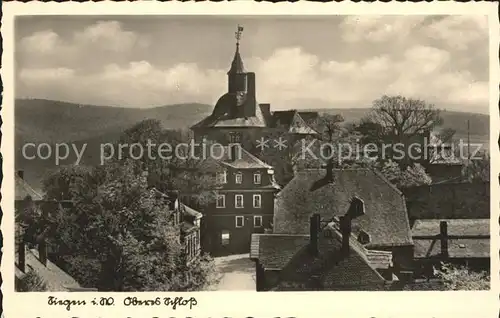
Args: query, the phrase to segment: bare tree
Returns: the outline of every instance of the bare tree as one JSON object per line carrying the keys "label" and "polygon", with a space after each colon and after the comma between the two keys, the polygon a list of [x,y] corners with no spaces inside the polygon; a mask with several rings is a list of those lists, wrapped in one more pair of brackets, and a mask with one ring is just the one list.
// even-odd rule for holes
{"label": "bare tree", "polygon": [[442,120],[439,110],[435,108],[433,104],[429,104],[422,100],[403,97],[404,96],[389,96],[385,95],[381,98],[373,101],[373,108],[368,118],[370,121],[383,127],[385,134],[390,136],[397,141],[402,141],[403,138],[410,138],[416,135],[421,134],[433,128],[442,124]]}

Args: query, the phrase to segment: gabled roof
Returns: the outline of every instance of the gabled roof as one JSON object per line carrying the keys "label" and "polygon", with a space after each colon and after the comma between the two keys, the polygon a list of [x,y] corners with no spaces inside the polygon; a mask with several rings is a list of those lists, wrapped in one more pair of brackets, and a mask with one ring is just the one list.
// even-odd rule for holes
{"label": "gabled roof", "polygon": [[250,257],[251,259],[258,260],[262,267],[266,270],[281,270],[299,250],[308,244],[309,240],[309,235],[272,234],[252,234]]}
{"label": "gabled roof", "polygon": [[[44,266],[39,260],[39,255],[36,249],[26,250],[25,255],[26,271],[32,270],[43,280],[47,287],[48,291],[56,292],[61,291],[68,291],[75,288],[80,288],[80,287],[77,281],[49,260],[47,260],[47,266]],[[15,274],[18,279],[21,279],[25,274],[20,270],[19,270],[16,265]]]}
{"label": "gabled roof", "polygon": [[285,111],[274,111],[270,120],[270,126],[274,128],[283,128],[287,130],[287,132],[295,134],[314,135],[319,134],[307,124],[301,116],[296,110],[289,110]]}
{"label": "gabled roof", "polygon": [[448,225],[448,254],[450,258],[486,258],[490,257],[490,219],[426,219],[424,220],[416,220],[412,228],[412,236],[414,244],[414,254],[415,258],[430,258],[441,256],[440,221],[446,221]]}
{"label": "gabled roof", "polygon": [[[310,290],[313,277],[317,277],[326,284],[325,290],[355,290],[372,289],[374,285],[383,286],[385,280],[376,269],[388,269],[392,264],[392,252],[370,251],[360,245],[352,235],[349,240],[350,251],[348,255],[341,252],[342,240],[342,235],[339,231],[337,226],[332,222],[321,231],[319,239],[319,252],[317,256],[313,256],[308,248],[309,240],[309,235],[252,235],[252,241],[259,243],[259,255],[252,254],[266,270],[279,270],[279,280],[274,290]],[[329,230],[330,236],[323,235]]]}
{"label": "gabled roof", "polygon": [[29,197],[34,201],[39,201],[43,200],[43,196],[37,192],[23,179],[16,175],[15,178],[15,200],[23,200],[28,197]]}
{"label": "gabled roof", "polygon": [[412,245],[408,218],[403,194],[376,171],[368,169],[332,169],[332,179],[326,178],[326,169],[300,170],[294,177],[279,193],[275,202],[274,233],[308,234],[309,228],[309,217],[318,212],[323,220],[332,220],[335,216],[339,217],[345,214],[349,207],[351,199],[356,196],[364,202],[365,208],[365,214],[356,219],[353,223],[353,234],[362,229],[369,234],[371,239],[368,247],[386,246],[384,247]]}
{"label": "gabled roof", "polygon": [[[293,257],[309,244],[310,239],[309,235],[275,234],[252,234],[250,256],[251,259],[258,260],[260,265],[266,270],[282,270],[290,261]],[[386,269],[392,266],[392,253],[387,251],[369,250],[364,247],[357,241],[355,237],[351,235],[350,240],[350,246],[353,251],[360,255],[367,264],[376,269]],[[334,238],[340,242],[342,241],[342,236],[334,222],[332,222],[323,229],[324,232],[328,230],[332,232]],[[322,244],[323,249],[329,249],[329,246]]]}

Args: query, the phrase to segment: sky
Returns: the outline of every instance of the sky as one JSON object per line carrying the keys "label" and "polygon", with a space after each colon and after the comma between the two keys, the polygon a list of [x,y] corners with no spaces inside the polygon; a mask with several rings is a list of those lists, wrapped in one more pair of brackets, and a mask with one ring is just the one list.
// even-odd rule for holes
{"label": "sky", "polygon": [[17,18],[15,40],[16,98],[42,98],[98,105],[146,108],[173,104],[199,102],[213,105],[227,90],[227,74],[235,49],[235,32],[238,24],[243,26],[240,50],[246,70],[256,73],[257,100],[261,103],[271,103],[273,110],[296,108],[363,108],[371,106],[372,101],[385,94],[419,98],[447,110],[488,113],[488,85],[489,75],[488,22],[486,16],[368,16],[92,16],[26,16]]}

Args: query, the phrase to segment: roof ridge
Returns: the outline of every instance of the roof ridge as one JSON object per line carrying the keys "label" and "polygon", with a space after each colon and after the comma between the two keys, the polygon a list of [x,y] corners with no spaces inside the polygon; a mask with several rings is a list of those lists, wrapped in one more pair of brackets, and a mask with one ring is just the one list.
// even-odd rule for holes
{"label": "roof ridge", "polygon": [[254,155],[252,154],[243,147],[240,148],[250,157],[250,158],[254,160],[258,163],[267,167],[268,168],[273,168],[272,166],[266,163]]}
{"label": "roof ridge", "polygon": [[[39,200],[43,200],[43,195],[38,192],[39,191],[34,190],[28,182],[22,178],[16,175],[16,181],[20,182],[24,188],[25,187],[28,190],[30,190],[26,192],[31,192],[38,197]],[[34,198],[32,197],[33,200],[37,200],[37,198]]]}
{"label": "roof ridge", "polygon": [[386,183],[394,190],[399,194],[402,196],[404,196],[403,192],[400,190],[393,184],[379,171],[374,168],[365,168],[363,169],[370,170],[381,179]]}

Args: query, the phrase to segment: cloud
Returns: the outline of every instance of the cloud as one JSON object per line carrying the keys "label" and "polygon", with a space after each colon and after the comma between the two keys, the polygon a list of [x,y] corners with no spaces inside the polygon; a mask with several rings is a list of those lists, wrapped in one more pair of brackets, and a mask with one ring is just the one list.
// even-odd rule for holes
{"label": "cloud", "polygon": [[149,45],[151,41],[146,37],[131,31],[124,30],[120,22],[114,21],[99,21],[91,25],[64,38],[52,30],[45,30],[36,32],[26,37],[20,39],[18,45],[19,62],[26,67],[58,67],[62,66],[67,67],[74,67],[78,64],[82,69],[89,68],[99,62],[104,63],[116,60],[123,60],[131,56],[134,51],[146,49]]}
{"label": "cloud", "polygon": [[[447,47],[454,41],[480,41],[484,35],[485,21],[481,19],[447,17],[424,22],[422,17],[365,17],[357,18],[347,17],[342,23],[344,39],[352,42],[363,41],[344,45],[362,45],[364,56],[337,58],[320,56],[301,46],[279,47],[267,56],[244,57],[246,68],[256,73],[258,101],[272,103],[274,109],[286,109],[291,107],[314,108],[318,105],[340,108],[345,107],[367,107],[375,99],[384,94],[399,94],[423,99],[433,103],[438,107],[481,107],[483,112],[488,107],[488,82],[475,71],[473,65],[482,60],[482,55],[463,54]],[[196,63],[181,62],[169,65],[158,65],[148,58],[148,51],[153,50],[150,39],[136,32],[128,31],[117,21],[95,23],[65,38],[50,30],[37,32],[20,40],[19,46],[27,61],[18,72],[16,91],[19,97],[34,97],[63,100],[102,105],[112,105],[130,107],[146,107],[186,102],[198,102],[214,104],[227,89],[226,69],[211,69]],[[413,39],[405,42],[405,37],[418,25],[418,36],[423,37],[432,29],[439,30],[434,35],[436,39],[448,32],[461,34],[463,28],[471,32],[467,40],[449,40],[442,46],[426,41]],[[380,43],[394,38],[404,44],[374,54],[369,48],[372,42]],[[130,55],[131,50],[141,50],[140,54]]]}
{"label": "cloud", "polygon": [[146,61],[136,61],[124,66],[113,64],[106,65],[100,73],[82,74],[74,70],[61,68],[47,69],[28,68],[21,71],[19,75],[19,80],[23,97],[32,96],[50,99],[56,99],[101,105],[105,105],[129,107],[143,107],[165,105],[186,102],[213,102],[213,98],[226,87],[225,78],[225,72],[214,70],[202,70],[195,64],[178,64],[170,68],[162,69],[155,67]]}
{"label": "cloud", "polygon": [[436,40],[442,41],[452,48],[460,50],[465,50],[470,48],[472,44],[481,41],[487,42],[488,38],[488,20],[487,16],[449,16],[428,25],[424,31],[425,35]]}
{"label": "cloud", "polygon": [[20,47],[21,51],[24,51],[43,54],[50,54],[56,52],[57,48],[62,44],[59,35],[51,30],[45,30],[36,32],[29,36],[21,39],[19,47]]}
{"label": "cloud", "polygon": [[[279,107],[286,108],[289,102],[298,99],[320,100],[330,103],[331,107],[342,107],[344,103],[360,103],[356,106],[365,106],[383,94],[401,94],[406,96],[427,99],[438,104],[455,103],[488,106],[488,82],[477,82],[469,71],[455,71],[449,67],[451,59],[448,52],[427,46],[414,46],[405,51],[399,59],[385,55],[372,57],[361,61],[321,61],[315,56],[298,47],[277,49],[270,57],[249,59],[247,63],[249,69],[256,72],[258,97],[261,102],[271,102]],[[193,101],[213,103],[226,91],[226,81],[225,70],[200,69],[195,63],[180,63],[169,68],[162,69],[154,66],[146,61],[136,61],[124,66],[113,64],[106,65],[101,72],[89,75],[79,74],[73,70],[57,68],[53,69],[25,69],[20,72],[20,79],[26,95],[65,99],[69,97],[87,99],[91,98],[93,103],[127,106],[150,106]],[[55,93],[50,87],[58,87],[58,96],[44,96],[46,92]],[[302,105],[306,108],[313,105]]]}
{"label": "cloud", "polygon": [[149,46],[149,41],[146,39],[133,32],[123,30],[121,24],[116,21],[100,21],[86,28],[81,32],[77,32],[74,36],[74,43],[79,46],[91,45],[97,43],[102,46],[103,49],[118,52],[123,52],[131,49],[136,46],[145,47]]}
{"label": "cloud", "polygon": [[384,42],[398,38],[403,39],[409,35],[412,30],[422,22],[426,18],[423,16],[380,16],[371,15],[367,16],[349,16],[344,19],[340,25],[340,27],[343,32],[342,37],[345,42],[358,42],[362,41],[379,42]]}

